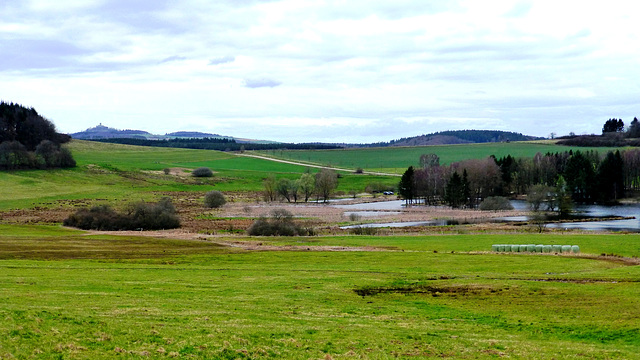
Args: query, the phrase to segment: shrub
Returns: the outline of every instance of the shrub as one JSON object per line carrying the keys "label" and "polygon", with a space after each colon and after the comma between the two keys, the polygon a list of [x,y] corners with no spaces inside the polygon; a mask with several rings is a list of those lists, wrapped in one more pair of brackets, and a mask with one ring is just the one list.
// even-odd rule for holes
{"label": "shrub", "polygon": [[250,236],[291,236],[308,235],[315,232],[311,229],[304,229],[293,221],[293,216],[289,211],[282,209],[274,209],[271,214],[271,218],[261,217],[252,224],[247,231]]}
{"label": "shrub", "polygon": [[479,206],[480,210],[487,211],[509,210],[513,210],[513,207],[507,198],[498,196],[493,197],[487,197]]}
{"label": "shrub", "polygon": [[68,226],[75,227],[87,230],[100,230],[104,231],[113,230],[117,230],[122,227],[123,219],[122,215],[118,214],[109,205],[98,205],[88,209],[84,207],[64,220],[63,225]]}
{"label": "shrub", "polygon": [[193,169],[192,176],[195,177],[213,177],[213,173],[212,170],[207,167],[201,167],[194,170]]}
{"label": "shrub", "polygon": [[165,175],[169,175],[171,171],[170,168],[164,168],[163,171]]}
{"label": "shrub", "polygon": [[223,206],[226,202],[226,200],[223,194],[219,191],[210,191],[205,194],[204,203],[206,208],[219,208]]}
{"label": "shrub", "polygon": [[356,235],[376,235],[378,232],[378,228],[372,227],[361,226],[357,226],[349,229],[351,234]]}
{"label": "shrub", "polygon": [[108,205],[101,205],[95,206],[89,209],[85,208],[79,210],[64,220],[63,225],[89,230],[117,231],[120,230],[149,230],[170,229],[180,227],[180,221],[177,215],[174,207],[170,199],[165,197],[157,203],[138,202],[131,205],[126,213],[119,213],[114,210]]}

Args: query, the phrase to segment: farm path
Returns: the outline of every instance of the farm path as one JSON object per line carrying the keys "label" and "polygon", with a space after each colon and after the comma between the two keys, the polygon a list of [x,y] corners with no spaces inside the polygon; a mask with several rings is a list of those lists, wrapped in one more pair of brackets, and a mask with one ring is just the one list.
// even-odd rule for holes
{"label": "farm path", "polygon": [[[286,160],[257,155],[247,154],[237,154],[235,155],[256,158],[266,160],[283,163],[322,169],[325,168],[330,169],[336,171],[353,172],[353,169],[347,169],[334,167],[330,167],[319,165],[315,165],[304,163]],[[398,174],[387,173],[381,172],[363,171],[363,174],[371,175],[390,176],[400,177],[402,175]]]}

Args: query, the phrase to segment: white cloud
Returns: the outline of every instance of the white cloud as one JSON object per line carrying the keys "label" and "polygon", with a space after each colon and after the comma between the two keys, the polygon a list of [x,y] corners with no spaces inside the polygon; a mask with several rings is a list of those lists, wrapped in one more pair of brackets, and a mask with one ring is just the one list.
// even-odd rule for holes
{"label": "white cloud", "polygon": [[418,0],[375,1],[233,0],[211,2],[202,0],[138,2],[124,1],[70,1],[60,2],[7,0],[0,5],[0,11],[8,21],[0,25],[0,49],[8,49],[0,59],[0,98],[23,103],[51,118],[62,131],[78,131],[101,122],[113,127],[134,127],[159,133],[186,129],[182,125],[198,126],[198,130],[240,136],[292,141],[378,141],[455,128],[496,128],[543,136],[549,133],[597,132],[609,117],[628,119],[640,115],[640,86],[633,80],[640,77],[640,28],[633,17],[635,6],[627,1],[613,0],[604,4],[573,1],[460,1],[434,2]]}

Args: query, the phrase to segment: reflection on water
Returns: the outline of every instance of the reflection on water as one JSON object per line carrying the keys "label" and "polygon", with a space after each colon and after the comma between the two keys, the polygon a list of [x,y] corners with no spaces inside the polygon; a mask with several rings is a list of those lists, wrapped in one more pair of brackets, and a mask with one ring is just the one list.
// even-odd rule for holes
{"label": "reflection on water", "polygon": [[[640,204],[624,204],[615,206],[593,205],[581,205],[575,206],[574,210],[581,215],[588,217],[633,217],[636,219],[599,221],[576,222],[548,224],[548,228],[571,229],[578,229],[600,231],[625,231],[640,232]],[[405,200],[394,200],[377,202],[346,205],[338,204],[331,204],[335,207],[347,210],[344,215],[348,217],[351,214],[364,217],[371,217],[387,215],[395,215],[400,214],[399,210],[405,209]],[[359,226],[364,227],[397,227],[420,226],[434,226],[453,225],[444,219],[440,221],[385,223],[356,225],[342,228],[351,228]],[[528,205],[526,201],[518,200],[510,201],[516,210],[528,210]],[[514,217],[506,217],[495,219],[501,221],[526,221],[529,219],[525,216],[516,216]]]}
{"label": "reflection on water", "polygon": [[[546,225],[550,228],[569,229],[576,229],[600,231],[627,231],[640,232],[640,204],[624,204],[615,206],[593,205],[578,205],[574,207],[574,211],[581,215],[588,217],[600,218],[605,217],[636,217],[634,219],[603,221],[569,222],[567,223],[556,223]],[[515,209],[524,210],[528,209],[526,201],[515,200],[511,202]],[[527,217],[522,216],[518,217],[509,217],[498,219],[505,221],[526,221]]]}
{"label": "reflection on water", "polygon": [[636,218],[636,219],[606,221],[583,222],[569,223],[557,223],[549,224],[546,226],[550,228],[571,229],[576,229],[600,231],[621,231],[640,232],[640,220]]}
{"label": "reflection on water", "polygon": [[377,217],[391,215],[397,215],[401,214],[401,212],[393,211],[352,211],[348,212],[344,212],[344,216],[347,217],[355,216],[358,217]]}
{"label": "reflection on water", "polygon": [[405,208],[405,200],[393,200],[391,201],[384,201],[367,203],[351,204],[345,205],[341,204],[331,205],[334,207],[349,210],[367,210],[371,211],[382,210],[401,210]]}
{"label": "reflection on water", "polygon": [[346,226],[340,227],[340,229],[349,229],[361,227],[364,228],[383,228],[387,227],[392,228],[406,227],[425,226],[444,226],[448,225],[457,224],[457,221],[445,220],[432,220],[434,221],[411,222],[401,222],[381,223],[377,223],[356,225]]}

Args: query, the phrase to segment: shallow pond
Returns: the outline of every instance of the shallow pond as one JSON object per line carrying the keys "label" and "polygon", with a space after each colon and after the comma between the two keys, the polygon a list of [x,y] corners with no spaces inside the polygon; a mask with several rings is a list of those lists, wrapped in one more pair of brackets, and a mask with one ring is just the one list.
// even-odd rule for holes
{"label": "shallow pond", "polygon": [[389,210],[401,210],[406,208],[404,200],[393,200],[389,201],[383,201],[366,203],[352,204],[334,204],[330,206],[338,208],[355,211],[361,211],[366,210],[366,211]]}
{"label": "shallow pond", "polygon": [[[578,229],[600,231],[625,231],[640,232],[640,204],[623,204],[614,206],[594,205],[581,205],[575,206],[574,210],[581,215],[588,217],[635,217],[635,219],[603,221],[594,221],[559,223],[549,224],[546,226],[550,228],[571,229]],[[394,215],[401,214],[393,210],[401,210],[406,208],[405,200],[392,200],[377,202],[345,205],[337,204],[331,206],[347,210],[345,216],[352,214],[364,217],[373,217],[393,214]],[[399,227],[422,226],[434,226],[451,225],[450,221],[443,220],[439,221],[382,223],[356,225],[342,228],[351,228],[359,226],[364,227]],[[526,201],[518,200],[510,201],[516,210],[528,210],[528,205]],[[527,216],[517,216],[513,217],[506,217],[495,219],[499,221],[528,221]]]}
{"label": "shallow pond", "polygon": [[[573,222],[548,224],[547,228],[573,229],[577,229],[599,231],[625,231],[640,232],[640,204],[623,204],[614,206],[594,205],[578,205],[574,207],[574,211],[579,214],[588,217],[600,218],[605,217],[635,217],[635,219],[618,220]],[[524,210],[528,209],[527,201],[515,200],[511,202],[515,209]],[[516,217],[508,217],[497,219],[507,221],[527,221],[527,216],[520,216]]]}
{"label": "shallow pond", "polygon": [[347,217],[355,216],[358,217],[378,217],[390,215],[397,215],[401,214],[401,212],[395,211],[346,211],[348,212],[344,212],[344,216]]}
{"label": "shallow pond", "polygon": [[450,225],[452,221],[446,220],[434,220],[432,221],[408,222],[401,222],[379,223],[375,223],[355,225],[346,226],[340,227],[341,229],[364,228],[397,228],[404,227],[427,226],[441,226]]}

